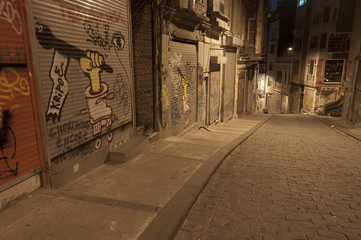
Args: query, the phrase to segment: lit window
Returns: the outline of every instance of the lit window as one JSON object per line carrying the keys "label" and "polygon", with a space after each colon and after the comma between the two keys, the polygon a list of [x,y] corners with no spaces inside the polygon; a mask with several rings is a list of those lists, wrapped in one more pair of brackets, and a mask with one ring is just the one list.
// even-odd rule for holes
{"label": "lit window", "polygon": [[297,6],[299,7],[300,6],[304,5],[307,1],[308,0],[298,0]]}
{"label": "lit window", "polygon": [[343,60],[326,60],[325,69],[325,77],[324,82],[327,83],[337,83],[341,82],[343,69]]}

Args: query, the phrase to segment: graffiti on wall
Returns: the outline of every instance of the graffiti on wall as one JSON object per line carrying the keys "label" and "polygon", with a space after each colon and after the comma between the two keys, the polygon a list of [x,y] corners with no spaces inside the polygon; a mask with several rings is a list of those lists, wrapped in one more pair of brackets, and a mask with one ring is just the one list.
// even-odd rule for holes
{"label": "graffiti on wall", "polygon": [[219,72],[214,72],[216,73],[212,73],[211,78],[211,82],[210,101],[210,119],[212,122],[217,120],[219,117],[219,104],[220,92],[219,94],[220,89],[218,88],[220,88],[219,83],[220,85],[219,76]]}
{"label": "graffiti on wall", "polygon": [[118,51],[124,48],[125,43],[125,39],[122,33],[118,31],[114,32],[111,36],[110,33],[110,27],[108,24],[104,24],[104,28],[103,33],[102,35],[99,30],[99,26],[94,26],[86,20],[83,24],[83,27],[87,34],[89,38],[86,40],[89,42],[93,43],[93,44],[102,48],[109,51],[112,49]]}
{"label": "graffiti on wall", "polygon": [[[13,68],[3,68],[0,73],[0,122],[2,119],[2,110],[5,105],[9,105],[7,103],[11,102],[11,101],[15,100],[16,96],[15,94],[17,93],[23,96],[30,96],[30,88],[29,83],[26,78],[21,77],[19,73]],[[19,104],[15,104],[11,106],[10,111],[11,112],[20,107],[20,105]]]}
{"label": "graffiti on wall", "polygon": [[25,52],[23,47],[21,47],[9,48],[9,46],[4,46],[6,47],[0,48],[0,64],[1,62],[10,63],[26,62],[26,57]]}
{"label": "graffiti on wall", "polygon": [[0,3],[0,19],[2,19],[8,22],[13,28],[18,35],[22,34],[22,21],[21,21],[19,12],[16,10],[16,6],[13,5],[15,1],[16,0],[10,0],[6,1],[2,0]]}
{"label": "graffiti on wall", "polygon": [[52,0],[59,5],[62,15],[62,17],[70,19],[73,22],[82,22],[87,21],[90,23],[96,24],[98,26],[102,24],[111,23],[122,23],[126,27],[127,25],[125,20],[124,20],[121,12],[117,10],[103,11],[102,12],[98,11],[94,11],[94,9],[86,8],[81,6],[68,3],[61,0]]}
{"label": "graffiti on wall", "polygon": [[191,111],[189,105],[189,99],[188,88],[190,85],[191,77],[193,72],[195,68],[194,64],[193,66],[188,60],[185,66],[185,73],[182,73],[182,72],[178,66],[177,70],[181,78],[182,86],[183,86],[184,94],[182,97],[182,101],[184,120],[185,121],[184,125],[185,129],[189,124],[189,117],[191,113]]}
{"label": "graffiti on wall", "polygon": [[124,49],[125,43],[125,37],[121,32],[117,31],[113,32],[113,34],[110,34],[110,28],[109,24],[104,24],[103,34],[100,34],[99,27],[98,25],[94,25],[87,21],[86,20],[83,24],[84,29],[89,38],[88,37],[87,41],[92,43],[96,46],[98,46],[109,52],[112,48],[116,55],[121,67],[121,71],[124,74],[118,73],[114,81],[114,87],[115,97],[118,103],[118,107],[122,105],[124,115],[127,115],[130,111],[130,104],[128,100],[130,95],[129,85],[130,79],[127,72],[125,67],[119,55],[120,50]]}
{"label": "graffiti on wall", "polygon": [[[88,112],[89,113],[90,123],[92,127],[92,132],[93,136],[98,136],[102,131],[103,126],[110,129],[112,125],[116,118],[111,107],[107,104],[108,100],[112,100],[114,97],[114,92],[109,92],[109,88],[107,83],[101,81],[100,73],[102,72],[102,65],[106,63],[103,56],[97,52],[93,52],[88,50],[85,57],[81,58],[80,61],[81,70],[89,77],[90,81],[90,85],[86,89],[85,93]],[[96,148],[100,148],[102,144],[98,142],[96,145]]]}
{"label": "graffiti on wall", "polygon": [[[37,22],[36,35],[40,45],[44,48],[54,50],[53,58],[49,75],[53,82],[52,94],[50,94],[47,112],[47,119],[51,118],[60,120],[62,109],[68,94],[69,82],[66,78],[67,70],[70,58],[74,59],[79,62],[81,71],[88,77],[90,84],[86,87],[85,94],[88,114],[93,136],[98,136],[102,131],[103,127],[110,128],[116,119],[111,107],[106,103],[114,98],[114,92],[110,92],[109,88],[107,83],[101,81],[101,72],[105,71],[109,73],[113,73],[113,69],[105,63],[105,59],[103,55],[98,52],[89,50],[83,51],[69,44],[62,40],[55,37],[49,27],[44,24]],[[96,149],[101,148],[101,141],[96,141]],[[110,132],[108,139],[111,142],[112,136]]]}
{"label": "graffiti on wall", "polygon": [[175,52],[172,52],[169,57],[168,61],[171,71],[171,83],[174,90],[171,102],[171,108],[172,126],[177,126],[179,122],[180,117],[180,113],[178,107],[178,92],[181,87],[183,88],[183,94],[181,98],[182,106],[184,121],[184,128],[188,127],[190,118],[191,111],[189,103],[191,95],[196,93],[189,91],[192,80],[192,77],[197,66],[192,65],[190,61],[187,61],[184,65],[182,62],[182,55]]}
{"label": "graffiti on wall", "polygon": [[163,71],[161,72],[162,84],[162,125],[163,130],[167,130],[170,125],[169,118],[169,109],[171,104],[169,98],[169,91],[167,85],[168,71]]}
{"label": "graffiti on wall", "polygon": [[[9,125],[9,119],[11,118],[11,114],[9,110],[5,110],[3,111],[2,112],[2,124],[0,130],[0,148],[1,152],[0,159],[0,180],[4,179],[11,176],[17,175],[18,171],[18,162],[15,162],[15,166],[16,167],[11,167],[14,166],[12,162],[14,159],[16,152],[16,138],[14,133],[12,129]],[[3,170],[2,167],[6,167]]]}
{"label": "graffiti on wall", "polygon": [[69,121],[50,128],[48,134],[49,138],[56,138],[56,144],[57,148],[61,149],[66,148],[73,143],[79,143],[87,139],[88,135],[87,131],[90,127],[90,122],[88,121],[76,120],[71,120]]}
{"label": "graffiti on wall", "polygon": [[172,125],[173,127],[178,125],[179,121],[179,120],[181,117],[180,113],[177,106],[177,98],[175,97],[173,97],[171,101],[171,115]]}

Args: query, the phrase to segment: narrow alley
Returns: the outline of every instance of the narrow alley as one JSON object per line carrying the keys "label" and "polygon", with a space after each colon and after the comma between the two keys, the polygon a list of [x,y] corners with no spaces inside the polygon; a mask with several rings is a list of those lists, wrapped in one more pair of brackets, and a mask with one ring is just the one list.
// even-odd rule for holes
{"label": "narrow alley", "polygon": [[302,115],[276,115],[231,154],[227,157],[193,206],[175,238],[176,240],[199,239],[211,240],[216,239],[308,239],[361,239],[361,163],[361,146],[360,142],[341,133],[330,126],[325,124],[314,117]]}

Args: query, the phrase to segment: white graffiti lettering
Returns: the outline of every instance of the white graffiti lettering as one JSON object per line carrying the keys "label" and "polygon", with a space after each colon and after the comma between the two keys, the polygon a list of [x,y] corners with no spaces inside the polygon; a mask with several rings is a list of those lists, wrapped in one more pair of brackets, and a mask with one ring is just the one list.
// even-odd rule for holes
{"label": "white graffiti lettering", "polygon": [[69,62],[69,58],[65,57],[56,50],[54,50],[53,60],[50,72],[50,76],[53,82],[53,87],[52,92],[50,96],[49,101],[47,112],[47,116],[56,116],[59,120],[61,110],[65,99],[68,93],[68,87],[69,83],[67,79],[65,78],[67,66]]}
{"label": "white graffiti lettering", "polygon": [[15,10],[13,5],[14,1],[15,0],[10,0],[12,1],[1,1],[0,4],[0,19],[2,19],[10,23],[16,32],[18,34],[22,34],[22,22],[20,18],[19,12]]}

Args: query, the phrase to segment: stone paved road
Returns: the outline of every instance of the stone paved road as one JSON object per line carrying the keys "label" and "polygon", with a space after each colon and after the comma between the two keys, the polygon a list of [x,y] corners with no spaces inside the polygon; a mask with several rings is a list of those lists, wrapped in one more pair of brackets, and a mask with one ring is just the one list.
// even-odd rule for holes
{"label": "stone paved road", "polygon": [[313,117],[301,115],[276,115],[244,143],[237,147],[231,155],[227,157],[201,194],[189,213],[175,238],[176,240],[251,239],[286,239],[361,239],[361,143],[344,135]]}

